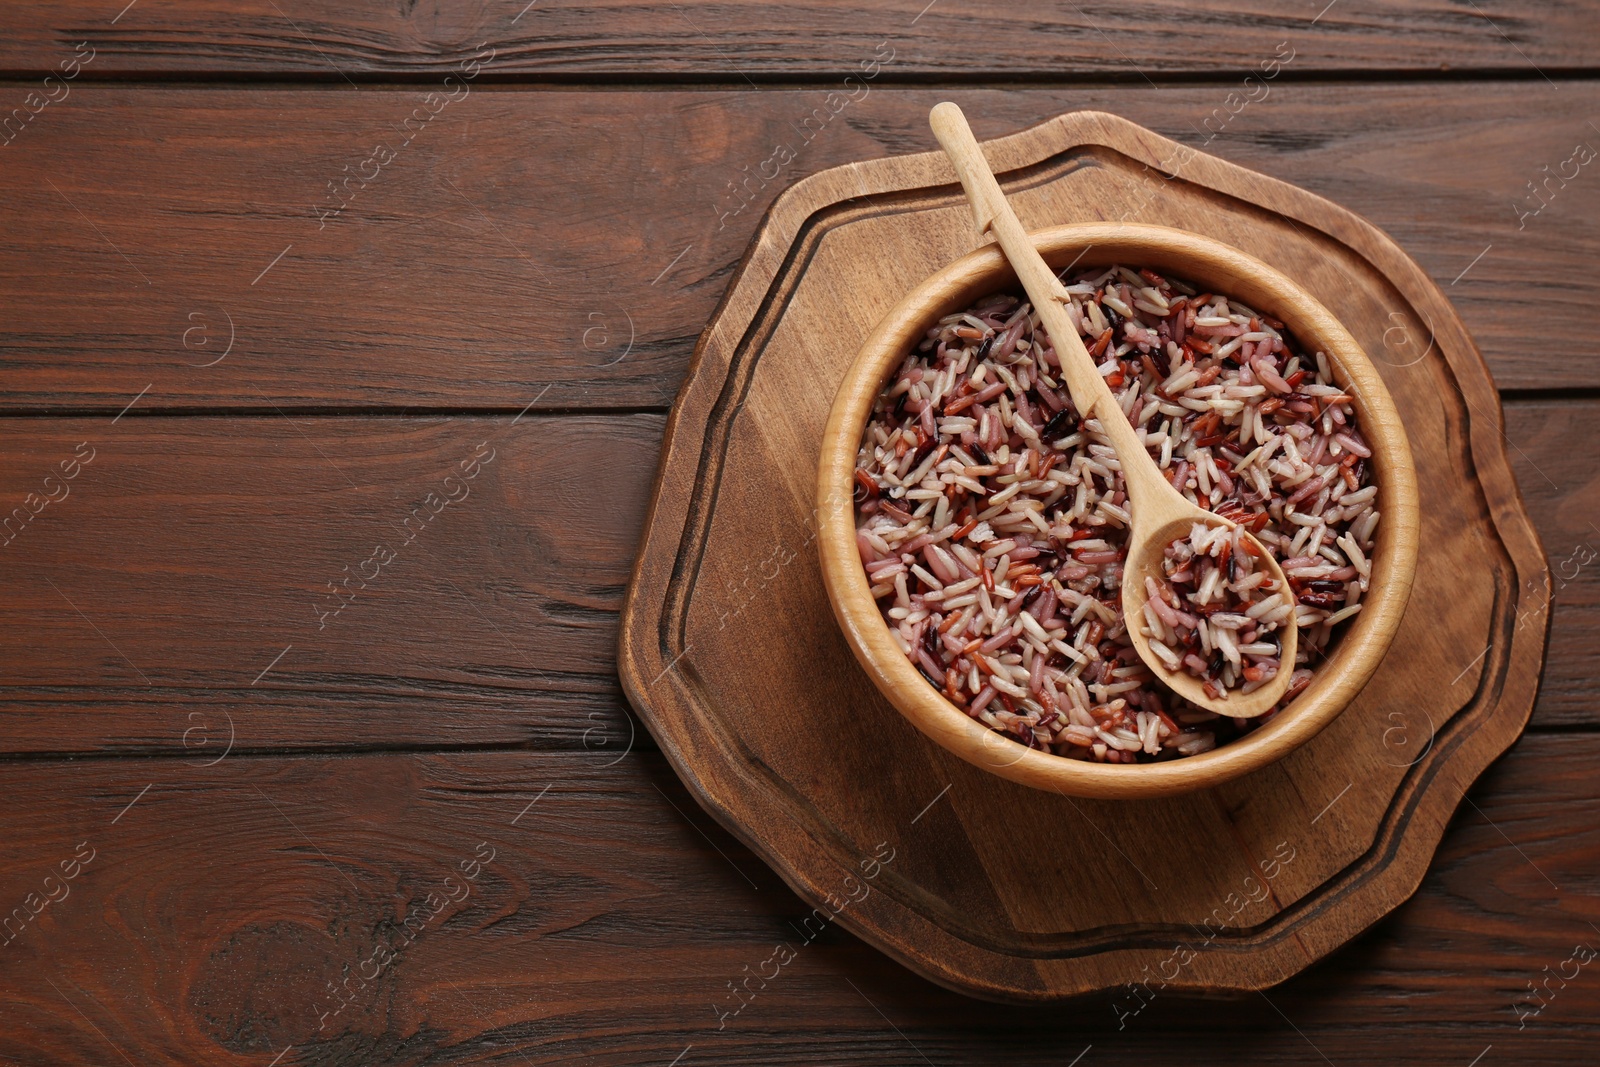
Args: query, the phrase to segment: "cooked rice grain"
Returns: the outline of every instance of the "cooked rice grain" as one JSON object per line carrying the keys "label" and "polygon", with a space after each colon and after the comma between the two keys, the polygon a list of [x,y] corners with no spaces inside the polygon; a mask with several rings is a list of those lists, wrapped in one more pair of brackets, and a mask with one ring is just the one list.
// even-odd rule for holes
{"label": "cooked rice grain", "polygon": [[[1290,690],[1275,710],[1253,721],[1216,716],[1176,696],[1144,667],[1129,639],[1119,602],[1130,510],[1115,454],[1096,420],[1081,421],[1059,376],[1059,361],[1031,306],[1014,294],[994,294],[931,328],[879,396],[858,454],[856,476],[857,542],[873,593],[900,648],[936,688],[973,718],[1029,747],[1073,758],[1125,764],[1175,758],[1210,750],[1267,722],[1305,688],[1340,624],[1358,612],[1369,583],[1377,513],[1368,445],[1356,422],[1353,400],[1333,379],[1324,353],[1304,354],[1281,324],[1236,302],[1145,270],[1114,267],[1072,277],[1070,317],[1154,460],[1189,499],[1250,529],[1284,569],[1289,591],[1262,588],[1265,574],[1209,540],[1182,542],[1168,562],[1175,598],[1154,597],[1140,623],[1162,636],[1157,653],[1228,688],[1261,685],[1279,668],[1275,632],[1293,615],[1301,629]],[[1201,620],[1192,600],[1208,582]]]}

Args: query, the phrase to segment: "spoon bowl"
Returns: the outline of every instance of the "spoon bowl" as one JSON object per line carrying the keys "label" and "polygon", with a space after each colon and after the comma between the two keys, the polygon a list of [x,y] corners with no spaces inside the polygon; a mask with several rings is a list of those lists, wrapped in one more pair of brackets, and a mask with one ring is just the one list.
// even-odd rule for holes
{"label": "spoon bowl", "polygon": [[[1146,576],[1161,584],[1168,580],[1162,568],[1166,546],[1188,537],[1195,523],[1232,529],[1235,524],[1195,506],[1192,515],[1177,515],[1140,528],[1136,511],[1133,517],[1141,535],[1130,538],[1121,593],[1122,606],[1129,637],[1145,663],[1159,665],[1153,669],[1162,682],[1186,700],[1221,714],[1237,718],[1255,718],[1269,711],[1281,700],[1294,670],[1299,630],[1292,622],[1280,630],[1279,670],[1272,680],[1248,692],[1231,692],[1221,699],[1213,698],[1200,678],[1183,670],[1169,670],[1153,649],[1144,622]],[[1264,565],[1277,589],[1288,589],[1287,579],[1274,556],[1246,530],[1244,537],[1258,546],[1257,562]]]}

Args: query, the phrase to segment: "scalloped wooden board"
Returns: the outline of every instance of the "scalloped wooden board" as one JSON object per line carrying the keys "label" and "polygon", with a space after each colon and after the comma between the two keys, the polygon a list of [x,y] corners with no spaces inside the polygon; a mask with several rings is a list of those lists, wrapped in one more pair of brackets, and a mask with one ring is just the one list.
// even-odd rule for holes
{"label": "scalloped wooden board", "polygon": [[668,428],[652,508],[624,613],[618,671],[633,704],[699,802],[825,914],[921,974],[961,992],[1002,1001],[1047,1001],[1142,981],[1152,990],[1215,992],[1259,989],[1282,981],[1344,944],[1403,902],[1419,885],[1447,822],[1472,781],[1515,741],[1532,711],[1550,610],[1546,567],[1505,458],[1498,398],[1482,357],[1438,287],[1383,232],[1316,195],[1182,146],[1114,115],[1077,111],[984,146],[1026,227],[1119,218],[1189,229],[1240,247],[1290,275],[1332,310],[1372,355],[1407,425],[1422,490],[1423,536],[1415,591],[1390,652],[1374,679],[1332,726],[1284,761],[1215,790],[1156,801],[1089,801],[1035,791],[992,776],[945,753],[900,717],[857,666],[835,623],[817,567],[812,516],[819,438],[837,383],[863,334],[907,289],[978,243],[949,164],[935,152],[834,167],[795,184],[774,203],[700,343]]}

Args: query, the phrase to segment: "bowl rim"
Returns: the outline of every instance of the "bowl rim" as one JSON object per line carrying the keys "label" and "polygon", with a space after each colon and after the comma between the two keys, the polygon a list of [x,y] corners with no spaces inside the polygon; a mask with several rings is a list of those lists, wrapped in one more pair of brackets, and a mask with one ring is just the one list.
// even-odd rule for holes
{"label": "bowl rim", "polygon": [[1065,262],[1101,265],[1113,262],[1164,270],[1240,300],[1284,322],[1305,350],[1326,352],[1338,380],[1353,397],[1362,430],[1372,450],[1380,521],[1367,597],[1310,684],[1283,713],[1243,737],[1205,753],[1157,763],[1125,765],[1076,760],[1027,748],[970,718],[936,691],[896,646],[872,596],[856,545],[853,482],[856,455],[874,400],[918,333],[938,318],[982,295],[1018,283],[998,246],[988,243],[934,273],[901,298],[871,330],[840,382],[823,434],[817,481],[818,552],[829,601],[855,656],[883,694],[924,735],[971,764],[1020,784],[1074,796],[1121,799],[1167,796],[1222,784],[1285,757],[1332,722],[1364,687],[1386,652],[1400,621],[1414,580],[1420,512],[1410,447],[1393,401],[1373,364],[1348,330],[1311,294],[1276,269],[1221,241],[1188,231],[1134,223],[1075,223],[1030,233],[1037,248],[1058,271]]}

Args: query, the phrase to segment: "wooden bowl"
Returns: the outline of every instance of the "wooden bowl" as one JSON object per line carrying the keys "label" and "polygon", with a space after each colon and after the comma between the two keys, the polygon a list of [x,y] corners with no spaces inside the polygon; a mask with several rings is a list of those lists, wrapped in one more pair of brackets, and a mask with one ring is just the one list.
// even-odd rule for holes
{"label": "wooden bowl", "polygon": [[853,477],[857,453],[875,398],[911,348],[938,319],[989,293],[1017,287],[1016,278],[997,246],[988,245],[956,261],[910,292],[884,316],[864,343],[840,385],[824,431],[818,479],[818,542],[823,576],[836,617],[859,662],[892,704],[924,734],[959,757],[1014,782],[1075,796],[1119,799],[1164,796],[1215,786],[1281,758],[1325,728],[1360,691],[1379,665],[1400,622],[1414,579],[1419,521],[1418,493],[1407,437],[1383,382],[1355,339],[1319,302],[1281,273],[1232,247],[1186,231],[1135,224],[1097,223],[1061,226],[1031,235],[1044,258],[1056,269],[1117,264],[1153,268],[1228,297],[1282,320],[1307,352],[1325,351],[1340,385],[1353,397],[1361,429],[1372,449],[1380,519],[1365,607],[1344,626],[1308,687],[1266,725],[1206,753],[1148,764],[1100,764],[1032,750],[982,725],[945,699],[900,652],[872,596],[856,544]]}

